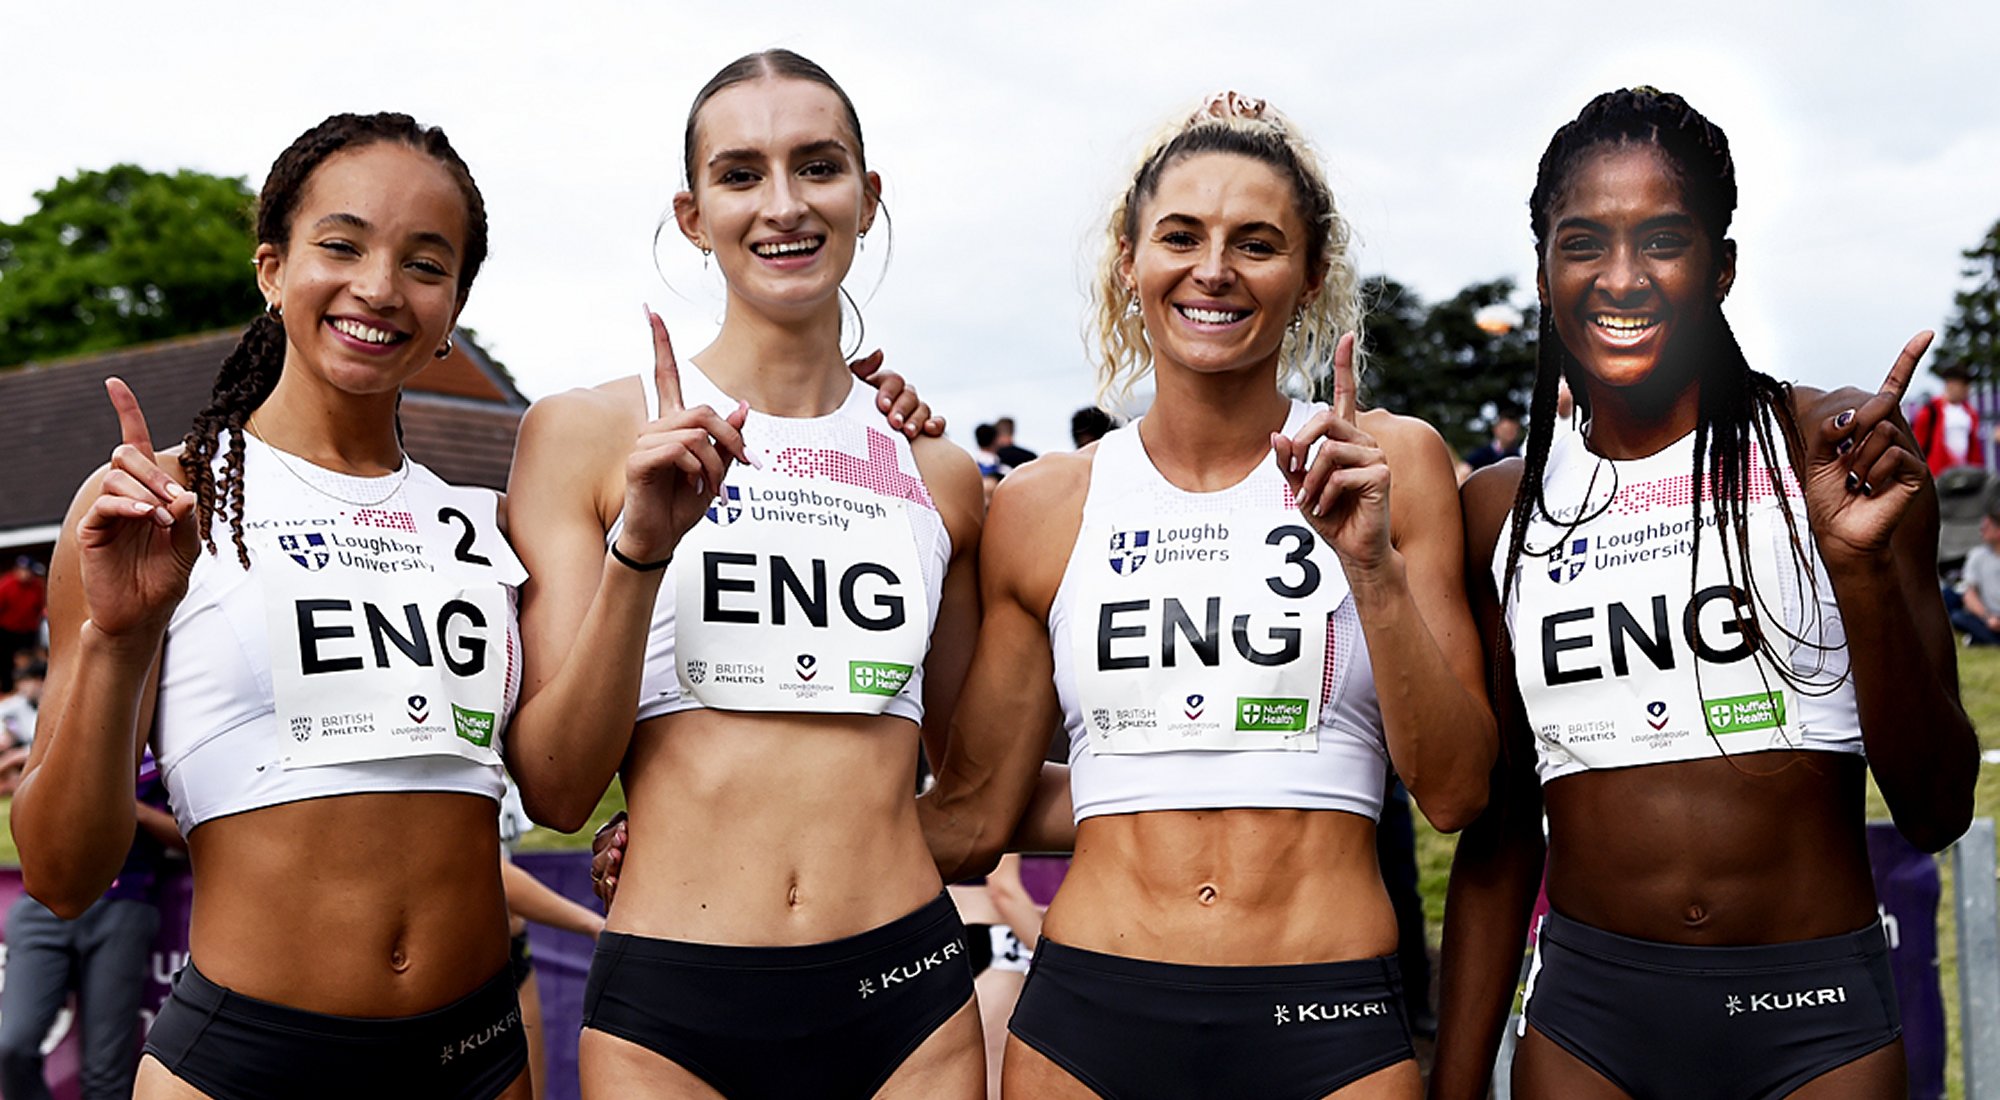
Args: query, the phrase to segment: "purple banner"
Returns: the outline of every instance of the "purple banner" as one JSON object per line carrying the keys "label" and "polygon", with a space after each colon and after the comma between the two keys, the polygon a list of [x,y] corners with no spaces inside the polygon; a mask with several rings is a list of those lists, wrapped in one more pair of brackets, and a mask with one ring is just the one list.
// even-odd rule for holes
{"label": "purple banner", "polygon": [[1893,976],[1901,1012],[1911,1100],[1941,1100],[1945,1095],[1946,1032],[1938,962],[1937,916],[1942,887],[1934,857],[1912,846],[1889,822],[1872,822],[1867,828],[1867,840],[1882,920],[1889,943]]}

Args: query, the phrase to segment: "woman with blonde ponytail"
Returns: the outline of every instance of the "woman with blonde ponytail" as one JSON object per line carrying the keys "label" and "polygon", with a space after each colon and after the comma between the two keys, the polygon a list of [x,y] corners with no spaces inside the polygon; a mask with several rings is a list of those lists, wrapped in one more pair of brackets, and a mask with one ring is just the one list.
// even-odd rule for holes
{"label": "woman with blonde ponytail", "polygon": [[[1093,316],[1103,392],[1123,393],[1150,371],[1158,393],[1147,416],[1073,455],[1048,456],[1011,476],[996,492],[982,550],[983,627],[935,790],[920,801],[933,851],[948,881],[985,871],[1008,846],[1061,844],[1073,819],[1075,861],[1052,906],[1012,1027],[1002,1087],[1010,1098],[1417,1096],[1420,1085],[1398,992],[1395,919],[1375,859],[1374,822],[1391,763],[1439,829],[1456,830],[1481,809],[1495,746],[1477,639],[1462,590],[1462,544],[1451,452],[1423,422],[1356,408],[1354,378],[1360,312],[1348,232],[1311,150],[1289,122],[1259,100],[1217,95],[1151,144],[1109,218]],[[1069,799],[1062,798],[1059,768],[1038,782],[1036,761],[1058,724],[1070,735]],[[1286,395],[1332,370],[1332,408]]]}

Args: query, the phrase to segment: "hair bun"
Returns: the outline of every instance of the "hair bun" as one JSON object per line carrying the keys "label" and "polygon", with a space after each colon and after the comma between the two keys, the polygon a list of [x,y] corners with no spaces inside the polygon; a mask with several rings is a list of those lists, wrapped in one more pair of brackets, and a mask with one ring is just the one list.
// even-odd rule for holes
{"label": "hair bun", "polygon": [[1203,117],[1226,119],[1264,120],[1266,102],[1261,99],[1242,95],[1232,90],[1225,90],[1211,95],[1196,114],[1197,118]]}

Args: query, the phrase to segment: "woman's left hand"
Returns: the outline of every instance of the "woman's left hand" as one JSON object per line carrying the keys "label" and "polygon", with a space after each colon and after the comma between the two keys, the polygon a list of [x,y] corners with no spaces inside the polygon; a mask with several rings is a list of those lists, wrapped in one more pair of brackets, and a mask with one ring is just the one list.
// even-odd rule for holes
{"label": "woman's left hand", "polygon": [[1804,491],[1809,520],[1823,556],[1831,562],[1858,562],[1886,556],[1894,532],[1911,508],[1927,479],[1927,467],[1898,415],[1902,398],[1934,334],[1926,329],[1905,345],[1878,392],[1861,404],[1807,425],[1807,477]]}
{"label": "woman's left hand", "polygon": [[1302,514],[1338,556],[1352,583],[1385,566],[1393,554],[1389,511],[1391,475],[1384,453],[1372,437],[1358,427],[1352,333],[1341,336],[1334,358],[1335,399],[1332,406],[1310,417],[1295,439],[1273,432],[1273,456],[1292,491]]}

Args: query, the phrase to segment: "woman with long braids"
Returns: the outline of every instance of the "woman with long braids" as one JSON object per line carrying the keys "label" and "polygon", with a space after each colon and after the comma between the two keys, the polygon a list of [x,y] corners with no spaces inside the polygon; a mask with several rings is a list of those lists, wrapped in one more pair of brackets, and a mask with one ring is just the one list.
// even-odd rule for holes
{"label": "woman with long braids", "polygon": [[[1864,841],[1862,792],[1870,768],[1900,831],[1925,850],[1941,849],[1966,828],[1978,758],[1973,731],[1958,701],[1954,645],[1935,587],[1936,499],[1898,405],[1930,334],[1906,345],[1877,393],[1784,385],[1747,364],[1720,307],[1735,278],[1735,170],[1724,133],[1677,96],[1639,87],[1598,96],[1550,142],[1530,201],[1543,319],[1528,454],[1475,474],[1462,489],[1475,605],[1497,661],[1493,677],[1504,751],[1489,808],[1458,845],[1448,896],[1437,1098],[1483,1097],[1545,860],[1550,913],[1541,924],[1512,1080],[1517,1097],[1902,1096],[1906,1087],[1898,1019]],[[1552,433],[1559,383],[1567,380],[1584,421],[1580,432]]]}
{"label": "woman with long braids", "polygon": [[[940,865],[952,879],[989,868],[1019,828],[1032,846],[1048,843],[1050,810],[1074,814],[1074,861],[1051,907],[1012,1025],[1002,1085],[1008,1098],[1415,1097],[1421,1089],[1398,990],[1395,919],[1375,857],[1374,826],[1391,761],[1438,828],[1455,830],[1479,811],[1495,747],[1474,626],[1464,599],[1453,456],[1428,424],[1355,406],[1354,343],[1362,315],[1346,223],[1304,138],[1275,110],[1230,92],[1174,124],[1150,145],[1110,217],[1095,289],[1102,389],[1122,389],[1150,371],[1158,392],[1147,416],[1073,455],[1047,456],[1011,475],[996,492],[981,561],[984,614],[977,655],[924,820]],[[1037,778],[1049,731],[1061,725],[1070,737],[1069,799]],[[1332,369],[1336,394],[1332,408],[1288,397],[1280,382],[1308,382]]]}
{"label": "woman with long braids", "polygon": [[586,1097],[978,1097],[983,1091],[979,1024],[961,926],[929,857],[912,799],[920,731],[935,757],[968,657],[979,604],[973,568],[983,503],[973,462],[948,442],[885,431],[877,408],[842,363],[842,282],[880,210],[879,179],[867,166],[859,119],[849,98],[820,66],[787,50],[769,50],[728,64],[698,92],[685,127],[686,188],[673,200],[678,229],[720,269],[728,292],[721,333],[684,365],[654,315],[655,370],[539,402],[526,417],[510,486],[511,530],[533,577],[522,607],[527,685],[508,755],[531,817],[575,830],[622,770],[630,846],[589,978],[580,1058]]}
{"label": "woman with long braids", "polygon": [[528,1096],[525,1052],[511,972],[495,823],[502,782],[500,743],[517,682],[511,593],[524,574],[500,533],[494,493],[448,486],[401,451],[396,412],[400,385],[450,349],[450,332],[488,250],[484,205],[473,178],[442,132],[397,114],[335,115],[302,135],[274,163],[259,200],[255,269],[268,307],[222,366],[211,401],[177,449],[155,452],[136,397],[116,378],[107,383],[124,441],[77,495],[56,547],[49,614],[53,649],[41,735],[13,809],[26,888],[61,914],[81,908],[109,883],[132,836],[134,766],[150,735],[196,874],[190,956],[148,1037],[137,1097]]}

